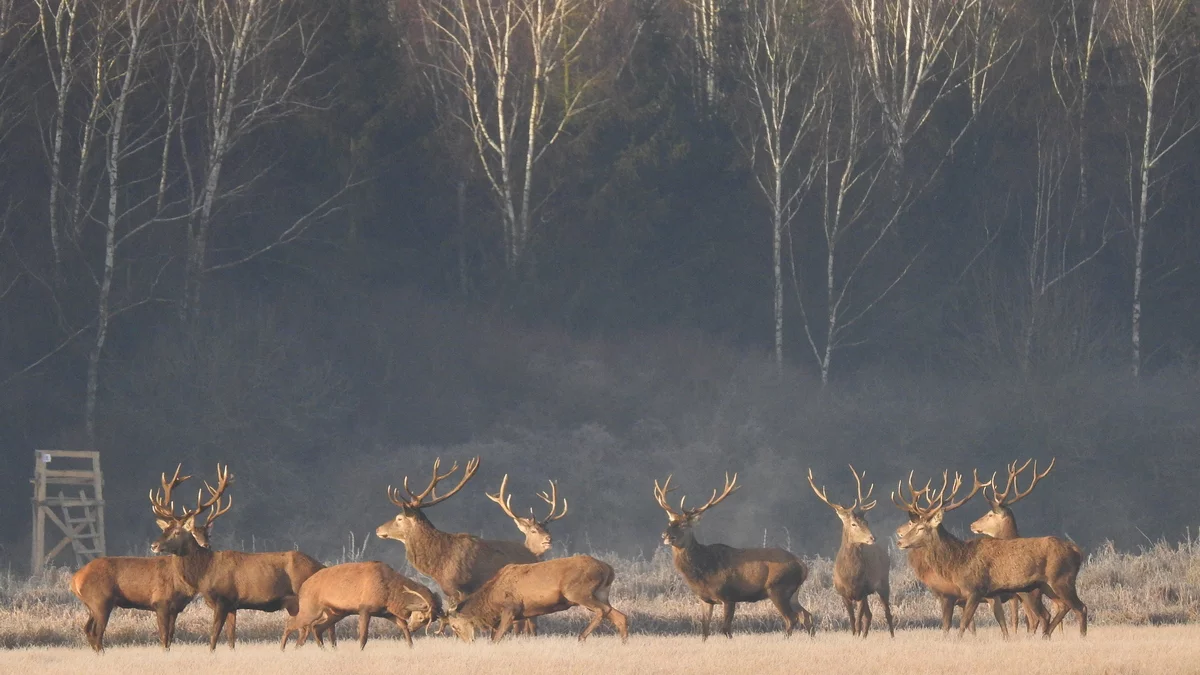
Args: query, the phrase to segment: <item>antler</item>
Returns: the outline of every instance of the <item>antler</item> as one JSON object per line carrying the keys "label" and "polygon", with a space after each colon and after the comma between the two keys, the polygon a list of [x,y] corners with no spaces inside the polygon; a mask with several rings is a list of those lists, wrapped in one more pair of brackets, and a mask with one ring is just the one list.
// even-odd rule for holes
{"label": "antler", "polygon": [[725,475],[725,485],[719,496],[715,488],[707,503],[703,506],[690,509],[685,509],[683,505],[686,497],[681,498],[680,508],[683,513],[689,517],[697,517],[713,506],[717,505],[738,488],[736,485],[737,475],[735,472],[731,481],[728,472]]}
{"label": "antler", "polygon": [[158,518],[175,519],[174,506],[172,498],[172,489],[192,476],[180,477],[181,465],[180,463],[169,482],[164,473],[161,474],[161,490],[151,490],[149,496],[153,512]]}
{"label": "antler", "polygon": [[983,488],[992,485],[991,481],[981,482],[978,477],[977,470],[973,470],[973,488],[965,497],[956,500],[955,496],[963,484],[962,475],[956,472],[952,486],[950,487],[949,502],[947,502],[946,493],[948,481],[948,471],[943,471],[943,484],[940,489],[932,493],[926,492],[926,498],[928,505],[927,512],[939,508],[945,511],[957,509],[968,501]]}
{"label": "antler", "polygon": [[[462,489],[473,476],[478,468],[480,459],[478,456],[468,461],[463,475],[458,484],[449,492],[440,496],[436,494],[436,486],[443,480],[447,478],[457,471],[459,465],[455,461],[450,470],[444,474],[439,474],[440,458],[435,459],[431,480],[427,487],[419,494],[415,494],[408,488],[408,477],[404,477],[403,486],[404,491],[408,493],[410,499],[401,499],[398,491],[389,485],[388,494],[390,500],[399,507],[416,509],[432,506],[452,496]],[[426,497],[431,497],[429,502],[424,501]]]}
{"label": "antler", "polygon": [[834,503],[828,499],[824,485],[818,490],[815,484],[813,474],[811,468],[808,468],[808,481],[812,489],[819,499],[837,511],[851,511],[857,504],[847,507]]}
{"label": "antler", "polygon": [[669,487],[673,474],[668,476],[660,487],[657,478],[654,482],[654,495],[659,505],[669,516],[682,517],[684,514],[673,509],[667,501],[666,495],[675,489]]}
{"label": "antler", "polygon": [[[992,485],[992,496],[989,500],[995,508],[1011,505],[1019,501],[1029,494],[1040,480],[1046,476],[1054,466],[1056,458],[1052,458],[1051,462],[1042,473],[1038,472],[1036,461],[1031,458],[1018,469],[1015,461],[1008,465],[1008,477],[1004,491],[1000,492],[994,485],[994,478]],[[1033,477],[1026,490],[1022,491],[1017,487],[1018,476],[1028,468],[1032,461],[1033,467]]]}
{"label": "antler", "polygon": [[909,499],[905,501],[898,499],[897,494],[903,494],[903,489],[902,482],[898,481],[897,490],[891,493],[892,502],[898,508],[918,516],[927,512],[929,508],[922,508],[919,504],[920,497],[924,495],[929,502],[928,492],[929,493],[932,479],[928,480],[925,486],[918,490],[913,483],[913,478],[914,472],[910,471],[908,478]]}
{"label": "antler", "polygon": [[[569,506],[566,497],[562,501],[562,512],[556,514],[558,500],[556,481],[550,480],[549,483],[551,487],[550,493],[542,492],[538,493],[538,497],[550,505],[550,510],[546,518],[539,521],[541,525],[545,526],[563,517],[567,514]],[[531,517],[533,517],[533,510],[531,506]]]}
{"label": "antler", "polygon": [[506,473],[503,478],[499,491],[496,495],[485,493],[488,499],[498,504],[507,515],[514,520],[518,520],[518,518],[513,512],[511,508],[511,493],[505,498],[505,493],[508,477]]}
{"label": "antler", "polygon": [[230,509],[232,505],[232,496],[222,507],[221,500],[233,477],[229,473],[228,465],[223,466],[217,463],[218,486],[215,488],[205,481],[204,486],[209,493],[209,498],[204,501],[202,492],[198,490],[197,507],[193,510],[186,510],[183,518],[197,515],[206,509],[211,509],[206,519],[206,525],[211,523]]}
{"label": "antler", "polygon": [[855,478],[857,490],[856,508],[862,512],[868,511],[874,508],[877,504],[877,500],[866,501],[871,498],[874,487],[873,483],[869,485],[867,492],[864,496],[862,489],[862,480],[865,479],[865,471],[861,473],[857,472],[852,465],[848,465]]}

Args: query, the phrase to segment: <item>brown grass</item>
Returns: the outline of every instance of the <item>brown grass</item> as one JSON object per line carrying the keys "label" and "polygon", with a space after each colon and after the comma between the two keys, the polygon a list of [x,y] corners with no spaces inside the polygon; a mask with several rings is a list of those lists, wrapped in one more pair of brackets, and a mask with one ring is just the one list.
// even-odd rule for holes
{"label": "brown grass", "polygon": [[618,673],[820,673],[824,675],[871,672],[910,675],[915,672],[966,675],[1012,669],[1011,664],[1021,663],[1020,672],[1029,674],[1100,673],[1188,673],[1200,668],[1200,628],[1192,626],[1146,627],[1103,626],[1084,639],[1072,634],[1047,643],[1040,639],[1022,638],[1003,643],[993,631],[968,639],[945,638],[935,630],[904,631],[893,640],[875,634],[864,643],[842,633],[820,633],[816,638],[769,635],[737,635],[732,641],[721,637],[702,644],[697,636],[635,636],[624,646],[612,635],[597,635],[583,645],[566,636],[522,638],[493,645],[481,641],[467,646],[451,638],[421,638],[411,650],[395,639],[372,642],[361,653],[353,643],[322,651],[311,645],[281,654],[275,646],[260,643],[208,654],[206,645],[184,644],[168,652],[146,646],[111,649],[100,657],[77,647],[30,648],[0,653],[0,669],[5,672],[70,673],[194,672],[272,674],[429,672],[450,675],[474,673],[531,675],[537,673],[571,674]]}
{"label": "brown grass", "polygon": [[[1168,672],[1200,669],[1200,627],[1187,625],[1200,620],[1200,545],[1186,542],[1173,546],[1161,544],[1139,553],[1121,553],[1107,545],[1091,552],[1080,579],[1080,594],[1090,608],[1092,631],[1081,641],[1074,618],[1068,618],[1065,636],[1056,636],[1050,645],[1023,635],[1007,644],[1000,642],[990,611],[978,613],[979,636],[946,640],[933,628],[939,624],[935,603],[906,567],[902,554],[893,554],[892,588],[898,631],[895,642],[874,631],[866,647],[857,647],[844,632],[847,624],[841,602],[831,588],[831,561],[811,559],[812,575],[801,591],[800,600],[818,618],[818,638],[782,639],[778,614],[766,603],[740,606],[735,624],[736,640],[714,639],[702,647],[697,636],[700,608],[662,551],[649,560],[628,560],[600,555],[618,569],[611,602],[629,615],[634,638],[625,649],[605,634],[580,647],[571,640],[589,616],[579,609],[542,619],[539,625],[546,638],[467,647],[449,639],[422,639],[413,653],[402,647],[394,627],[378,619],[372,622],[372,641],[361,655],[350,642],[335,653],[307,647],[300,654],[276,652],[284,615],[245,611],[239,615],[240,648],[233,655],[223,646],[215,658],[221,672],[293,672],[302,657],[305,670],[382,670],[421,658],[423,664],[442,664],[449,672],[561,672],[583,672],[607,664],[647,672],[713,672],[732,662],[742,671],[803,668],[825,672],[855,672],[862,659],[878,672],[912,672],[912,663],[931,664],[936,673],[941,663],[978,664],[978,671],[1010,651],[1030,656],[1029,662],[1056,672]],[[0,649],[0,672],[17,672],[21,664],[36,665],[41,672],[77,672],[100,665],[104,671],[169,664],[201,654],[212,613],[197,601],[179,619],[176,648],[164,655],[156,646],[153,614],[117,609],[105,638],[111,649],[97,662],[87,649],[80,629],[86,613],[67,588],[68,573],[61,571],[44,580],[0,579]],[[356,627],[354,618],[341,622],[339,634],[350,641]],[[527,655],[534,644],[538,659],[522,662],[516,651]],[[876,611],[874,630],[878,632],[883,613]]]}

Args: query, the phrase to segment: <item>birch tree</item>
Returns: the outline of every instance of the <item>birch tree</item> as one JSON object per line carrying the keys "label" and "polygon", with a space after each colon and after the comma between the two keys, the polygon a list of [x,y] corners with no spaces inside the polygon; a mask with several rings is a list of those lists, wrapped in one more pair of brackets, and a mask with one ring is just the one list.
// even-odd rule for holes
{"label": "birch tree", "polygon": [[809,63],[818,59],[812,28],[805,24],[811,18],[809,4],[803,0],[746,0],[744,7],[742,42],[743,52],[741,72],[748,105],[748,127],[741,139],[742,146],[749,154],[756,182],[766,199],[770,214],[772,241],[774,356],[777,366],[782,366],[784,347],[784,288],[783,249],[784,233],[789,228],[812,181],[813,172],[802,170],[802,143],[812,131],[826,104],[825,91],[828,84]]}
{"label": "birch tree", "polygon": [[[971,16],[977,12],[981,0],[846,0],[859,55],[864,64],[870,90],[879,106],[891,161],[899,168],[903,168],[905,150],[911,140],[927,123],[933,111],[962,81],[962,70],[972,56],[956,38]],[[989,70],[977,68],[972,71],[984,77]]]}
{"label": "birch tree", "polygon": [[[888,166],[887,143],[881,143],[871,118],[875,112],[869,74],[854,62],[838,65],[826,91],[826,114],[820,119],[817,150],[811,161],[817,212],[815,219],[817,246],[805,248],[815,251],[814,274],[806,275],[797,270],[794,246],[790,255],[805,335],[823,384],[827,385],[836,353],[861,342],[854,337],[854,329],[887,298],[913,267],[918,256],[883,252],[885,240],[894,230],[910,201],[911,191],[898,197],[888,196],[884,187]],[[815,276],[820,280],[811,292],[801,282]],[[889,266],[884,264],[890,259],[897,262]]]}
{"label": "birch tree", "polygon": [[524,265],[535,231],[535,214],[542,203],[545,177],[539,168],[549,150],[562,138],[570,123],[585,110],[596,77],[575,73],[571,79],[566,78],[572,63],[581,60],[605,4],[592,0],[432,0],[424,6],[424,20],[434,27],[440,45],[430,53],[440,58],[429,65],[449,76],[442,80],[454,90],[457,100],[446,112],[464,128],[471,139],[475,158],[498,209],[505,268],[512,274]]}
{"label": "birch tree", "polygon": [[721,0],[686,0],[691,53],[693,96],[703,110],[712,111],[718,102],[720,93],[718,88],[717,75],[719,60],[718,36],[721,26]]}
{"label": "birch tree", "polygon": [[1125,66],[1132,74],[1140,95],[1131,115],[1129,166],[1130,212],[1128,220],[1134,246],[1130,324],[1132,374],[1136,377],[1140,374],[1143,360],[1142,339],[1142,303],[1145,269],[1145,239],[1163,202],[1162,188],[1166,177],[1164,161],[1179,144],[1200,126],[1200,120],[1188,117],[1194,96],[1194,80],[1189,81],[1189,70],[1199,58],[1191,43],[1193,39],[1188,23],[1189,0],[1116,0],[1114,31],[1124,50]]}
{"label": "birch tree", "polygon": [[1111,9],[1103,6],[1099,0],[1063,0],[1060,9],[1050,20],[1053,37],[1050,53],[1050,74],[1054,94],[1069,118],[1073,121],[1078,169],[1078,199],[1085,204],[1089,201],[1088,188],[1088,159],[1087,154],[1088,102],[1092,94],[1094,66]]}
{"label": "birch tree", "polygon": [[[1023,264],[1022,289],[1018,296],[1024,299],[1025,305],[1017,314],[1020,325],[1018,348],[1018,364],[1023,374],[1030,375],[1038,364],[1034,354],[1058,352],[1053,355],[1060,359],[1067,357],[1062,345],[1047,345],[1049,315],[1052,304],[1065,302],[1061,296],[1055,297],[1056,291],[1094,260],[1103,250],[1112,235],[1103,223],[1097,236],[1091,237],[1075,232],[1084,226],[1080,203],[1069,192],[1066,176],[1070,162],[1069,138],[1057,126],[1040,122],[1037,129],[1036,166],[1031,187],[1033,208],[1020,219],[1023,225],[1020,235]],[[1079,326],[1058,326],[1062,334],[1079,332]]]}
{"label": "birch tree", "polygon": [[202,89],[188,104],[201,125],[202,144],[187,140],[190,134],[180,135],[181,152],[189,181],[190,208],[188,217],[182,314],[193,318],[198,310],[204,278],[212,272],[240,265],[301,237],[312,224],[330,213],[349,184],[303,215],[267,234],[261,243],[242,248],[220,260],[213,260],[212,245],[218,219],[214,217],[221,202],[249,191],[258,175],[230,180],[228,167],[235,152],[248,144],[257,131],[319,103],[309,98],[304,88],[316,74],[312,58],[324,19],[306,14],[299,0],[189,0],[182,18],[194,35],[191,52]]}

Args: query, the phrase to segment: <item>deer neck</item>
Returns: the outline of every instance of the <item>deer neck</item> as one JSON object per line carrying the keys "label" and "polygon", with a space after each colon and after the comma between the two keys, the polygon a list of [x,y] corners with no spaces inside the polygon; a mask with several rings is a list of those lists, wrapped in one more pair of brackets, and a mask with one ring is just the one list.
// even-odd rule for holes
{"label": "deer neck", "polygon": [[672,546],[673,557],[677,568],[687,577],[703,577],[714,567],[712,563],[712,555],[708,547],[698,542],[692,533],[688,532],[680,546]]}
{"label": "deer neck", "polygon": [[174,556],[177,572],[187,587],[194,592],[198,589],[212,564],[214,553],[208,548],[195,545],[182,555]]}
{"label": "deer neck", "polygon": [[442,563],[452,551],[453,547],[452,542],[454,535],[439,530],[427,519],[423,513],[418,512],[418,517],[414,518],[413,527],[405,541],[406,557],[413,567],[424,574],[432,576],[435,571],[440,568]]}
{"label": "deer neck", "polygon": [[925,548],[928,552],[930,566],[936,570],[940,570],[960,565],[966,562],[970,556],[969,550],[970,544],[961,540],[947,530],[943,526],[939,525],[934,532]]}

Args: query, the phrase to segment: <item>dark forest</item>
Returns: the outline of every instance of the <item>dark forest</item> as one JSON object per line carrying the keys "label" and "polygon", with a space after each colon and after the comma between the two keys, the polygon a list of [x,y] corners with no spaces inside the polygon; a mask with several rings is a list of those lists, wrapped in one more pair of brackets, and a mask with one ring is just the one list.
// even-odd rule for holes
{"label": "dark forest", "polygon": [[[98,449],[104,454],[110,553],[143,552],[155,529],[144,495],[178,464],[210,480],[217,461],[232,465],[234,508],[217,532],[223,545],[337,552],[352,531],[360,541],[393,512],[385,487],[427,475],[433,459],[484,458],[471,488],[430,514],[440,528],[514,537],[506,517],[484,498],[506,472],[522,509],[554,478],[572,506],[556,531],[568,548],[651,555],[664,522],[652,497],[652,481],[673,472],[683,491],[701,500],[730,470],[745,487],[703,531],[712,540],[779,543],[805,555],[833,553],[837,526],[804,484],[808,466],[840,492],[852,461],[887,494],[908,473],[995,472],[1017,458],[1057,459],[1022,530],[1132,548],[1200,526],[1187,495],[1200,479],[1200,131],[1200,3],[1189,0],[77,0],[0,0],[0,552],[0,561],[21,569],[27,562],[34,449]],[[372,541],[367,551],[399,561],[402,548]],[[884,504],[877,519],[899,523],[903,514]]]}

